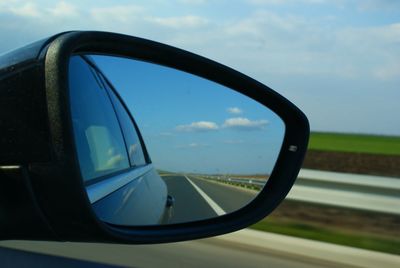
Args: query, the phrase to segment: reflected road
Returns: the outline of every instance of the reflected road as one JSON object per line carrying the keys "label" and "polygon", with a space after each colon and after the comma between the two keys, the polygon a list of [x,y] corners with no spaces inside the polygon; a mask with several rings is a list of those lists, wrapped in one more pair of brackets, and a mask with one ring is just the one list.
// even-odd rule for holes
{"label": "reflected road", "polygon": [[162,177],[167,184],[169,195],[171,195],[175,200],[173,208],[173,215],[169,222],[170,223],[186,222],[203,219],[211,218],[238,210],[246,205],[256,196],[257,192],[233,186],[215,182],[192,176],[176,175],[164,175]]}

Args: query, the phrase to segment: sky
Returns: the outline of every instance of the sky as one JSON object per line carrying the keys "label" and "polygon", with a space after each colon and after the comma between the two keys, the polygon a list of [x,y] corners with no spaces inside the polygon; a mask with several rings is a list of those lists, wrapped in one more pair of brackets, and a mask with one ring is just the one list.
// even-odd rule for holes
{"label": "sky", "polygon": [[226,87],[202,78],[174,69],[145,62],[122,58],[102,56],[91,56],[97,65],[111,82],[124,100],[131,112],[140,130],[145,143],[153,162],[157,168],[168,171],[219,174],[270,174],[274,166],[281,147],[285,131],[285,126],[282,120],[276,114],[257,102],[241,94]]}
{"label": "sky", "polygon": [[[0,53],[4,52],[62,31],[71,30],[99,30],[117,32],[146,38],[182,48],[223,63],[264,83],[289,99],[305,112],[309,119],[312,131],[326,131],[391,135],[400,135],[400,1],[396,0],[246,0],[239,1],[220,0],[122,1],[101,0],[97,1],[43,1],[0,0]],[[190,128],[190,124],[203,121],[200,117],[194,121],[182,121],[182,130]],[[231,108],[244,109],[238,105],[223,103],[221,111]],[[216,127],[220,129],[227,118],[215,120]],[[253,120],[265,120],[261,117],[250,118],[249,114],[236,115]]]}
{"label": "sky", "polygon": [[232,67],[264,83],[297,104],[309,117],[312,130],[400,135],[400,51],[400,1],[396,0],[246,0],[239,1],[223,0],[119,1],[100,0],[96,1],[44,1],[0,0],[0,53],[59,32],[69,30],[100,30],[117,32],[143,37],[172,45],[194,52]]}

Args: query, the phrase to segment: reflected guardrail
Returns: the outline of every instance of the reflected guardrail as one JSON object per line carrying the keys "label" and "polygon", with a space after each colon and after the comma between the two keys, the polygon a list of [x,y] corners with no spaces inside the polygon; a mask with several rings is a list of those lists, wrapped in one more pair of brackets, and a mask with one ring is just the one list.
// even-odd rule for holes
{"label": "reflected guardrail", "polygon": [[223,183],[241,187],[248,188],[256,190],[261,190],[265,185],[267,181],[266,179],[244,178],[238,178],[219,176],[196,176],[203,179],[211,180],[209,181],[211,181]]}

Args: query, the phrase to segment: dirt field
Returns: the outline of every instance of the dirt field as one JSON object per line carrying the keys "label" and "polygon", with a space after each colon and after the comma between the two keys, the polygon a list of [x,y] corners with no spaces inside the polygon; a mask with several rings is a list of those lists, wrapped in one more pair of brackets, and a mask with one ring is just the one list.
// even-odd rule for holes
{"label": "dirt field", "polygon": [[[400,237],[400,216],[336,207],[286,200],[265,220],[271,219],[283,224],[288,223],[293,223],[300,224],[307,227],[321,227],[327,230],[338,230],[350,234],[357,234],[364,238],[373,237],[380,239],[387,239],[391,241]],[[400,178],[400,156],[396,156],[360,153],[333,152],[329,151],[309,150],[304,161],[303,168],[352,173],[387,176]]]}
{"label": "dirt field", "polygon": [[375,175],[387,176],[400,178],[400,156],[376,154],[356,153],[336,152],[313,150],[308,150],[303,166],[305,168],[321,170],[333,171],[351,173]]}
{"label": "dirt field", "polygon": [[280,219],[306,223],[307,224],[321,226],[329,228],[336,228],[353,232],[359,232],[368,233],[369,235],[383,237],[400,237],[400,217],[395,215],[363,211],[315,204],[286,200],[269,216]]}

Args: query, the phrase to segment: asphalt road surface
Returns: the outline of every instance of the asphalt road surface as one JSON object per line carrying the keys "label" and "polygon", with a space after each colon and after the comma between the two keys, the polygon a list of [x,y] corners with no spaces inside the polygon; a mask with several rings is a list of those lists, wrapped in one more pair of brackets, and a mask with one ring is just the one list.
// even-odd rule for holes
{"label": "asphalt road surface", "polygon": [[166,175],[162,177],[167,185],[169,194],[175,199],[172,218],[170,218],[169,223],[173,223],[186,222],[204,219],[211,218],[238,210],[246,205],[256,196],[256,192],[232,186],[210,181],[192,176],[176,175]]}
{"label": "asphalt road surface", "polygon": [[[95,262],[101,264],[109,264],[127,267],[160,267],[164,268],[173,267],[197,267],[201,268],[205,267],[209,268],[216,267],[248,268],[257,267],[307,268],[326,267],[342,267],[340,266],[332,266],[325,263],[313,260],[307,260],[277,253],[265,251],[259,248],[245,247],[238,244],[212,239],[205,239],[197,241],[155,245],[126,245],[104,244],[45,242],[15,241],[1,242],[0,251],[2,246],[6,248],[14,248],[57,256],[61,256],[70,258]],[[32,263],[32,267],[40,267],[40,263]],[[6,262],[12,267],[13,260]]]}
{"label": "asphalt road surface", "polygon": [[[16,258],[11,255],[9,249],[15,249],[45,254],[49,255],[66,257],[71,259],[68,263],[73,264],[74,260],[82,260],[104,264],[109,264],[127,267],[205,267],[209,268],[216,267],[280,267],[285,268],[289,267],[304,268],[327,267],[359,267],[374,268],[378,267],[393,268],[400,268],[400,259],[399,255],[393,255],[315,241],[246,229],[237,232],[212,238],[193,241],[153,245],[127,245],[92,243],[49,242],[27,241],[0,241],[0,254],[1,260],[0,267],[22,267],[14,265],[19,262],[25,262],[25,267],[41,267],[39,258],[28,258],[24,256]],[[53,263],[57,264],[57,260],[53,259]],[[55,267],[59,265],[46,267]]]}

